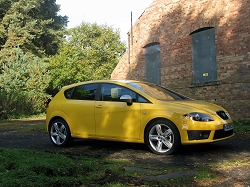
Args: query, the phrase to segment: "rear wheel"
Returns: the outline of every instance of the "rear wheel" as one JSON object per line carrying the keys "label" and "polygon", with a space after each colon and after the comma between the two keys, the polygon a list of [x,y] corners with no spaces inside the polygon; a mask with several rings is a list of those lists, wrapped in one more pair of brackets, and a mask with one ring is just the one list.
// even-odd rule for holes
{"label": "rear wheel", "polygon": [[175,125],[171,122],[167,120],[158,120],[149,125],[145,132],[145,142],[153,153],[160,154],[171,154],[179,149],[181,143],[180,142],[180,137],[179,132]]}
{"label": "rear wheel", "polygon": [[57,146],[64,146],[69,145],[72,141],[70,130],[67,124],[64,120],[60,119],[55,119],[51,124],[49,130],[50,138],[53,144]]}

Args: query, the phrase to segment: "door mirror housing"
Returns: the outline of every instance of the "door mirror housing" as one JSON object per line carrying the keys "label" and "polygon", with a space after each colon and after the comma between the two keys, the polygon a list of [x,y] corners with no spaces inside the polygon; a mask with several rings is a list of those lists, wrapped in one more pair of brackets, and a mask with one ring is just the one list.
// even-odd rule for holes
{"label": "door mirror housing", "polygon": [[132,104],[132,97],[129,95],[123,95],[120,97],[120,101],[125,102],[126,102],[128,106],[131,106]]}

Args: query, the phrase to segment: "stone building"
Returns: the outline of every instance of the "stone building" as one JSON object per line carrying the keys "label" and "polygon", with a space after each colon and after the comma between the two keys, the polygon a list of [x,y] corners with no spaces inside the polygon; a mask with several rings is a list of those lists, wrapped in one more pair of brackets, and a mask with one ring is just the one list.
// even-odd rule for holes
{"label": "stone building", "polygon": [[234,119],[250,119],[250,0],[154,0],[151,4],[142,14],[137,20],[128,34],[129,37],[128,48],[126,52],[111,75],[111,79],[127,79],[142,80],[152,82],[174,90],[182,94],[192,98],[216,103],[226,108],[230,113]]}

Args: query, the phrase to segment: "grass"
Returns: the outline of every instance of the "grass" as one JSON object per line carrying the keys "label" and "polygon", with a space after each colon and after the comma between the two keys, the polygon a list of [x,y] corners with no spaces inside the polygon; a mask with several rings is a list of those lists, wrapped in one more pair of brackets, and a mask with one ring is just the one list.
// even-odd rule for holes
{"label": "grass", "polygon": [[[159,175],[180,171],[187,171],[189,168],[177,167],[173,167],[169,168],[146,165],[138,165],[130,161],[122,159],[94,158],[96,157],[78,156],[66,155],[47,152],[36,151],[21,149],[8,149],[0,148],[0,158],[1,162],[0,167],[0,187],[6,187],[29,186],[34,186],[38,187],[47,186],[65,187],[72,186],[97,186],[114,187],[137,186],[193,186],[193,184],[208,184],[220,179],[216,171],[218,168],[222,169],[222,168],[226,169],[235,167],[235,164],[242,166],[246,166],[250,167],[249,158],[242,160],[237,160],[236,158],[218,163],[214,163],[197,165],[193,170],[196,174],[195,176],[182,177],[170,179],[155,180],[151,181],[146,180],[142,180],[142,176]],[[147,168],[152,171],[147,172],[138,170],[139,171],[128,171],[123,168],[128,166],[131,166],[141,168]]]}
{"label": "grass", "polygon": [[[38,187],[43,186],[97,186],[123,186],[158,185],[166,185],[174,182],[176,184],[185,182],[187,184],[190,180],[190,178],[186,178],[170,180],[154,181],[142,181],[140,177],[147,175],[167,173],[164,168],[157,168],[157,173],[148,173],[135,171],[133,172],[124,170],[124,167],[134,165],[131,162],[122,160],[114,159],[96,158],[81,156],[71,156],[35,151],[20,149],[0,149],[0,157],[1,161],[0,168],[0,186],[3,187],[30,186],[34,186]],[[173,167],[170,171],[174,171]],[[176,168],[174,169],[181,170]]]}
{"label": "grass", "polygon": [[[4,187],[19,186],[80,186],[84,184],[90,184],[94,181],[98,181],[99,180],[106,175],[119,175],[124,173],[122,166],[124,162],[119,163],[118,161],[111,161],[103,159],[99,159],[86,157],[68,157],[64,155],[41,152],[37,151],[33,151],[21,149],[0,149],[0,157],[1,161],[0,170],[0,186]],[[107,169],[111,168],[112,172]]]}
{"label": "grass", "polygon": [[250,120],[237,120],[239,121],[234,121],[234,130],[237,132],[250,132]]}
{"label": "grass", "polygon": [[[174,172],[191,170],[189,168],[175,166],[170,168],[155,166],[154,163],[145,165],[138,165],[128,160],[120,159],[99,158],[82,156],[77,156],[58,154],[50,152],[45,152],[20,149],[10,149],[0,148],[0,187],[35,186],[37,187],[44,186],[65,187],[70,186],[97,186],[114,187],[137,186],[186,186],[205,185],[213,184],[213,182],[221,180],[221,176],[217,172],[218,169],[230,170],[236,167],[250,167],[250,158],[233,158],[214,163],[203,163],[195,165],[192,171],[196,173],[195,176],[182,177],[170,179],[155,180],[151,181],[147,180],[143,180],[143,176],[156,175],[162,175]],[[44,130],[44,121],[32,121],[29,123],[19,123],[18,130],[23,132],[28,131]],[[238,121],[234,122],[235,131],[238,132],[250,133],[250,123],[249,119],[244,121]],[[142,170],[125,170],[124,168],[129,166],[149,169],[148,171]],[[6,121],[0,122],[0,126],[8,125],[14,121]],[[15,131],[17,127],[9,125],[9,128]],[[21,121],[25,121],[28,119],[21,119]]]}
{"label": "grass", "polygon": [[[8,127],[9,131],[9,133],[14,132],[22,132],[39,131],[45,131],[45,122],[41,119],[45,119],[43,118],[34,118],[37,120],[30,120],[33,118],[25,118],[21,119],[17,119],[9,120],[0,121],[0,127]],[[26,122],[29,121],[28,123]],[[39,120],[40,119],[42,120]]]}

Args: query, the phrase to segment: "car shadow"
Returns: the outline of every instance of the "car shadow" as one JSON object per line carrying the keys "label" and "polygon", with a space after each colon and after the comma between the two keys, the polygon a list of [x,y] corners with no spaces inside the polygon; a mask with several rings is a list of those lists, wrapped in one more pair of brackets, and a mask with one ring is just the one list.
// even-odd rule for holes
{"label": "car shadow", "polygon": [[[80,139],[75,139],[71,145],[67,148],[63,148],[66,152],[68,148],[76,154],[80,152],[80,155],[102,155],[102,157],[108,156],[117,153],[121,153],[130,152],[131,154],[153,155],[156,157],[162,157],[162,155],[158,155],[151,153],[148,148],[146,144],[136,143],[117,142],[111,141],[92,140]],[[250,152],[250,148],[247,146],[242,146],[243,142],[245,145],[246,143],[238,137],[239,138],[232,138],[227,140],[211,143],[206,144],[186,145],[181,146],[178,151],[171,155],[163,155],[164,156],[168,156],[185,157],[183,156],[190,157],[201,157],[201,159],[205,157],[209,160],[212,154],[215,158],[217,154],[218,155],[224,155],[224,157],[231,157],[232,155],[236,155],[240,152]]]}

